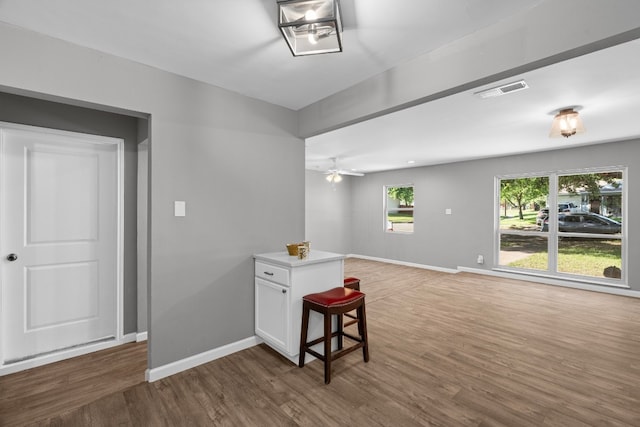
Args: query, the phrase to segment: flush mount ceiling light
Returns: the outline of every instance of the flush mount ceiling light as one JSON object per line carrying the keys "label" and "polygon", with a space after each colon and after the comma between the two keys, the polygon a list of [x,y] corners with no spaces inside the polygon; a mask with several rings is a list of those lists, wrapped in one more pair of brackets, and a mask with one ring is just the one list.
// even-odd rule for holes
{"label": "flush mount ceiling light", "polygon": [[342,51],[341,35],[342,29],[338,0],[278,0],[278,25],[293,55],[298,56],[338,52]]}
{"label": "flush mount ceiling light", "polygon": [[583,124],[578,112],[579,107],[567,107],[559,110],[555,116],[552,125],[549,137],[558,137],[562,136],[567,138],[577,133],[581,133],[585,131]]}

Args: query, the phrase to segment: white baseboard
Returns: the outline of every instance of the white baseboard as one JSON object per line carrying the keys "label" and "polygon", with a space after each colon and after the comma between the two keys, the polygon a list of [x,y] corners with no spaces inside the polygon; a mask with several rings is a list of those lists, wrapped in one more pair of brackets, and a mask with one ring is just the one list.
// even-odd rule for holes
{"label": "white baseboard", "polygon": [[254,336],[220,347],[183,359],[155,368],[146,370],[145,377],[148,382],[153,382],[180,372],[187,370],[214,360],[257,345],[263,342],[259,337]]}
{"label": "white baseboard", "polygon": [[142,332],[140,332],[136,334],[136,336],[135,341],[138,342],[147,341],[148,337],[148,332],[146,331]]}
{"label": "white baseboard", "polygon": [[114,339],[107,341],[103,341],[76,347],[70,348],[36,357],[35,358],[0,366],[0,376],[8,375],[14,373],[40,366],[79,356],[136,341],[136,334],[132,333],[123,336],[121,339]]}
{"label": "white baseboard", "polygon": [[120,344],[122,344],[136,341],[136,333],[134,332],[135,333],[131,333],[124,335],[120,341]]}
{"label": "white baseboard", "polygon": [[640,292],[629,289],[610,286],[592,284],[584,283],[539,276],[533,276],[494,270],[477,269],[459,266],[458,269],[460,272],[464,272],[518,280],[544,284],[598,292],[631,297],[640,298]]}
{"label": "white baseboard", "polygon": [[405,266],[424,269],[455,274],[459,272],[457,269],[453,269],[440,267],[421,264],[414,263],[382,258],[368,256],[355,254],[347,254],[347,258],[356,258],[387,263]]}

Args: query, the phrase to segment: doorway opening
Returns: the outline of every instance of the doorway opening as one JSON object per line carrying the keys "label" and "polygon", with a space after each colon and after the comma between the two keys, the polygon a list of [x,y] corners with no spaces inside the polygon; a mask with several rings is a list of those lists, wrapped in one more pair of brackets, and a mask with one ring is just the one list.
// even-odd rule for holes
{"label": "doorway opening", "polygon": [[[78,132],[94,137],[122,139],[121,161],[122,185],[121,239],[117,242],[122,253],[119,259],[122,285],[120,292],[122,298],[118,303],[121,315],[117,317],[117,326],[115,334],[89,338],[84,344],[63,345],[62,349],[41,351],[36,357],[27,356],[3,357],[3,363],[0,367],[0,375],[6,375],[14,372],[103,349],[128,342],[146,340],[147,334],[146,303],[147,283],[141,283],[138,270],[146,270],[146,266],[139,267],[138,258],[142,252],[144,263],[146,259],[147,242],[138,243],[138,223],[147,224],[146,218],[138,219],[139,193],[148,194],[145,187],[143,192],[138,192],[138,144],[149,139],[149,114],[116,110],[106,107],[97,109],[95,105],[70,105],[68,99],[57,102],[40,99],[40,95],[30,93],[20,94],[0,92],[0,121],[21,125],[42,127],[52,129],[56,132]],[[90,277],[95,269],[90,265],[77,265],[74,274]],[[35,316],[33,325],[43,329],[50,327],[46,319]],[[7,262],[4,251],[0,263],[0,273],[5,274]],[[70,205],[65,208],[74,213],[78,207]],[[46,299],[44,293],[39,293],[39,303]],[[90,317],[91,312],[79,313],[80,317]],[[66,289],[72,294],[78,289]],[[148,156],[147,149],[140,156]],[[44,271],[36,271],[34,277]],[[0,304],[0,315],[5,315],[2,311]]]}

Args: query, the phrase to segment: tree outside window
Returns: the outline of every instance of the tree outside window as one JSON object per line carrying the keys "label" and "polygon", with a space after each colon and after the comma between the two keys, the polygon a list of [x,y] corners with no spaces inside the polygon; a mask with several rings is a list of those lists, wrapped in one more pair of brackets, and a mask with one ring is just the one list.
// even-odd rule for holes
{"label": "tree outside window", "polygon": [[501,178],[498,187],[500,204],[497,229],[498,265],[512,269],[535,272],[540,271],[557,276],[579,276],[589,279],[605,280],[617,286],[620,280],[625,280],[624,261],[626,257],[626,246],[624,228],[624,170],[608,170],[603,168],[569,173],[549,173],[544,176],[528,176]]}
{"label": "tree outside window", "polygon": [[404,185],[400,186],[385,186],[385,230],[389,232],[413,233],[414,229],[414,189],[413,185]]}

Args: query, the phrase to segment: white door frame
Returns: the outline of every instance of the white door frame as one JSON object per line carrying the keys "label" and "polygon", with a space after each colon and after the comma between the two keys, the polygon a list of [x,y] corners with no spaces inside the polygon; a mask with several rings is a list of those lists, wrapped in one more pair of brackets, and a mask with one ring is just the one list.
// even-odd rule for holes
{"label": "white door frame", "polygon": [[[2,328],[0,328],[0,376],[9,374],[42,365],[104,349],[136,340],[136,333],[124,335],[124,324],[123,320],[124,312],[124,274],[123,267],[124,261],[123,240],[124,194],[124,139],[100,136],[27,125],[23,125],[0,121],[0,166],[4,160],[3,156],[4,138],[2,128],[33,131],[74,138],[80,137],[84,140],[88,140],[94,144],[117,144],[117,252],[116,256],[117,274],[116,296],[117,300],[116,309],[116,335],[115,340],[95,343],[62,350],[3,366],[3,343]],[[0,206],[5,206],[5,182],[0,182]],[[3,296],[1,292],[3,288],[0,281],[0,320],[2,318]],[[0,280],[2,280],[2,269],[4,264],[0,262]],[[7,254],[0,254],[3,258]]]}

